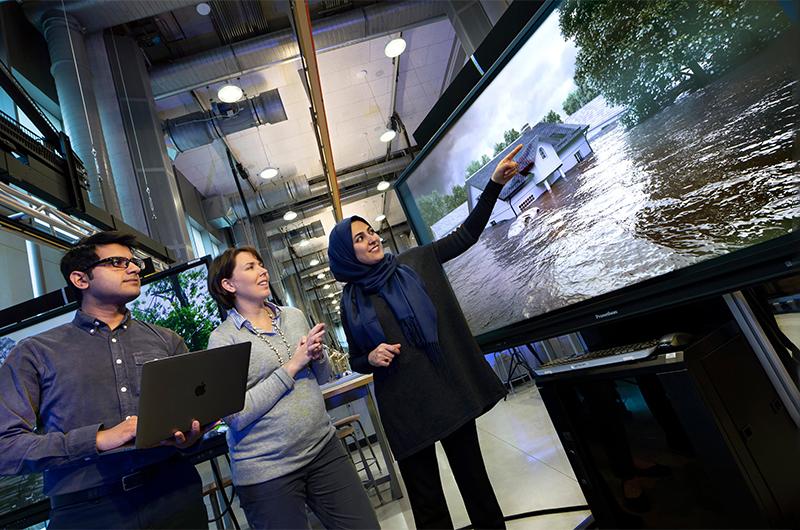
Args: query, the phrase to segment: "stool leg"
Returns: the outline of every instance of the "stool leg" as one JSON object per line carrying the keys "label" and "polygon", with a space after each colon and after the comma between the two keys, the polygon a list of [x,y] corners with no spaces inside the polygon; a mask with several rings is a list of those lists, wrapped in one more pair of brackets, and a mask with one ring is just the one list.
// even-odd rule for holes
{"label": "stool leg", "polygon": [[375,462],[380,472],[382,472],[381,466],[374,452],[372,445],[364,428],[360,420],[355,420],[367,444],[367,446],[372,456],[373,461]]}
{"label": "stool leg", "polygon": [[368,462],[355,435],[352,435],[355,441],[357,450],[359,454],[365,471],[367,476],[369,485],[374,489],[378,498],[380,503],[383,504],[384,502],[377,484],[372,473]]}

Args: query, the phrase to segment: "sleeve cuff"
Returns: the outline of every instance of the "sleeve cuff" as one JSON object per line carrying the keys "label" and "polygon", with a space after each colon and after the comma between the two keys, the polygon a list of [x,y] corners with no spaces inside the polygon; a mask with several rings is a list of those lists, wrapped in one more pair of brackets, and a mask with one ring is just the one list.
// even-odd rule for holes
{"label": "sleeve cuff", "polygon": [[287,389],[292,389],[295,383],[295,381],[282,366],[274,372],[279,379],[283,382]]}
{"label": "sleeve cuff", "polygon": [[97,433],[103,424],[96,424],[72,430],[66,434],[67,446],[68,455],[72,458],[93,457],[98,455],[96,440]]}

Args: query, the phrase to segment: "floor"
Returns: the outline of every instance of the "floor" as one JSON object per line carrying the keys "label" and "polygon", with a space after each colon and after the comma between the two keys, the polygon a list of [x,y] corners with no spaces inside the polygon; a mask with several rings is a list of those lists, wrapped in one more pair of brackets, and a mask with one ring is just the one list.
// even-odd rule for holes
{"label": "floor", "polygon": [[[486,465],[504,514],[508,516],[539,510],[586,504],[584,498],[535,386],[531,382],[516,386],[516,391],[477,421],[478,431]],[[507,522],[509,530],[536,529],[558,530],[574,528],[590,515],[587,510],[566,513],[522,518]],[[402,530],[414,528],[410,507],[406,498],[380,505],[373,492],[371,497],[383,530]],[[439,469],[455,528],[468,526],[469,519],[441,447],[437,447],[439,457]],[[235,501],[234,511],[241,526],[246,528],[246,519]],[[205,470],[204,481],[211,481],[210,470]],[[385,502],[391,498],[387,490],[383,495]],[[389,488],[386,483],[381,490]]]}

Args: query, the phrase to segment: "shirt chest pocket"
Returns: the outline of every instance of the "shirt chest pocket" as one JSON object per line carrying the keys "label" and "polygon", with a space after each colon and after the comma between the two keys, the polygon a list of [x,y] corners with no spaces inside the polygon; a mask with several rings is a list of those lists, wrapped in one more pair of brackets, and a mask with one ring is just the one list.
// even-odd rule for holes
{"label": "shirt chest pocket", "polygon": [[140,395],[142,371],[145,363],[163,358],[167,355],[163,353],[157,353],[150,351],[143,351],[141,352],[133,352],[132,355],[134,362],[130,384],[133,395],[138,397]]}

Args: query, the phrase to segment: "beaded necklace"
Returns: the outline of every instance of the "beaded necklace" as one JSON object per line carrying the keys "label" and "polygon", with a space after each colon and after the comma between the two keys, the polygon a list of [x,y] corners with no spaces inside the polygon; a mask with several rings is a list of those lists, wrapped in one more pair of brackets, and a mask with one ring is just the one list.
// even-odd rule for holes
{"label": "beaded necklace", "polygon": [[[258,337],[273,351],[277,358],[280,366],[282,366],[285,362],[281,354],[264,333],[253,326],[253,329]],[[280,338],[285,348],[289,358],[291,359],[292,351],[281,329],[277,324],[277,319],[276,315],[270,312],[270,317],[272,321],[273,330],[275,330]]]}

